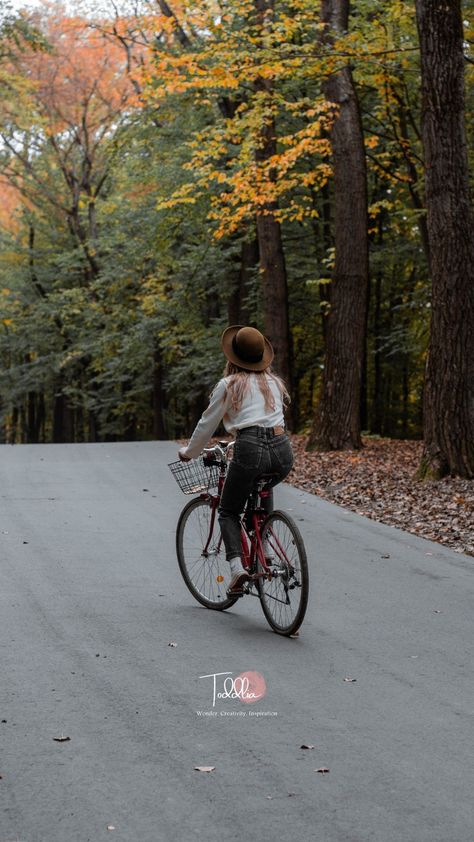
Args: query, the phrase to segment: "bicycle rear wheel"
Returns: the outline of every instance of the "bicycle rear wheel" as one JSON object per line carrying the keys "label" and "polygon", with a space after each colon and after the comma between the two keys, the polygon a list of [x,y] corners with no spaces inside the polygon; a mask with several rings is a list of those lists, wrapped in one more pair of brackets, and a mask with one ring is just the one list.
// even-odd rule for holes
{"label": "bicycle rear wheel", "polygon": [[272,556],[272,561],[267,563],[274,573],[270,578],[258,578],[258,587],[261,604],[265,617],[274,631],[283,635],[295,634],[303,621],[307,606],[309,590],[309,579],[307,559],[303,540],[298,528],[292,518],[282,511],[274,511],[265,521],[261,530],[261,535],[267,555]]}
{"label": "bicycle rear wheel", "polygon": [[211,500],[199,498],[190,500],[183,510],[178,521],[176,537],[176,548],[179,567],[185,583],[195,599],[207,608],[221,610],[231,607],[236,602],[238,597],[229,598],[226,593],[230,580],[230,567],[225,557],[225,551],[216,517],[207,551],[204,550],[208,541],[211,525],[212,509]]}

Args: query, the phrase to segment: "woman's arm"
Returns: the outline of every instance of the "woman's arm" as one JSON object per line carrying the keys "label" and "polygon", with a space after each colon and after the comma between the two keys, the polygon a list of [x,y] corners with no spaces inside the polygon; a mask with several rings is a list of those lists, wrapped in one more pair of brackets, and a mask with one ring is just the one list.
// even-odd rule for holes
{"label": "woman's arm", "polygon": [[198,422],[187,446],[179,450],[179,458],[185,460],[195,458],[198,456],[213,434],[225,414],[227,407],[227,392],[225,380],[221,379],[212,392],[209,405]]}

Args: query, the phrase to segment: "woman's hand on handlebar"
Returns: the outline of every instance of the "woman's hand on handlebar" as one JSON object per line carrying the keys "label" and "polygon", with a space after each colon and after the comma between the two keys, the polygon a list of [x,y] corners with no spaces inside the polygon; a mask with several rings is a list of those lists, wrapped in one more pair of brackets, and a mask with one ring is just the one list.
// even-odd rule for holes
{"label": "woman's hand on handlebar", "polygon": [[186,453],[186,448],[184,447],[178,451],[178,456],[180,461],[191,461],[191,457],[189,457]]}

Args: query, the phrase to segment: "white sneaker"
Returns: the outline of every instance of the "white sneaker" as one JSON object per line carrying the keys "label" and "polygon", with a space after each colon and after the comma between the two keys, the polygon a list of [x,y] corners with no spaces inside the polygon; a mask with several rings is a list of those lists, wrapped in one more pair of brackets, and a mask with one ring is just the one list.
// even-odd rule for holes
{"label": "white sneaker", "polygon": [[248,580],[249,576],[242,564],[240,557],[235,557],[230,560],[230,564],[232,577],[226,593],[241,593],[244,582]]}
{"label": "white sneaker", "polygon": [[240,556],[234,556],[229,562],[232,575],[243,572],[244,570]]}

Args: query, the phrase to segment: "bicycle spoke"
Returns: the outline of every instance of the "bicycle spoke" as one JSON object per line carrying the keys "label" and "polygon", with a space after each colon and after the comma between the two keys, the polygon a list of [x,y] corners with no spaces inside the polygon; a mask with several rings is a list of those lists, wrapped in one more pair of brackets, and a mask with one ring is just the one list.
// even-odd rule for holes
{"label": "bicycle spoke", "polygon": [[193,596],[207,607],[214,608],[229,607],[235,600],[228,598],[226,593],[230,578],[230,569],[227,561],[216,518],[213,527],[212,535],[210,535],[212,508],[208,501],[198,499],[190,502],[183,512],[178,526],[177,547],[179,565],[184,579]]}
{"label": "bicycle spoke", "polygon": [[273,571],[273,575],[260,581],[259,587],[262,606],[267,619],[274,630],[283,633],[289,634],[301,624],[306,608],[308,589],[307,565],[303,542],[296,526],[289,516],[277,512],[269,517],[263,528],[262,534],[266,555],[273,556],[269,566]]}

